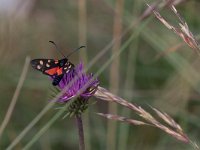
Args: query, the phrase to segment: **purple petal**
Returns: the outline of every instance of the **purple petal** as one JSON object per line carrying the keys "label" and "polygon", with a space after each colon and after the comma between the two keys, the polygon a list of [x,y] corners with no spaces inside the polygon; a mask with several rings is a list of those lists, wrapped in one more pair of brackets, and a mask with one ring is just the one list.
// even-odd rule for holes
{"label": "purple petal", "polygon": [[[72,69],[69,73],[65,74],[64,75],[58,86],[62,91],[66,86],[69,86],[67,91],[61,96],[57,102],[62,102],[60,103],[66,102],[73,98],[73,97],[77,96],[77,95],[82,88],[87,89],[79,95],[84,98],[86,98],[88,99],[90,97],[95,93],[97,88],[99,84],[99,82],[97,79],[93,79],[93,75],[91,74],[88,75],[85,73],[83,63],[79,63],[73,70]],[[84,86],[87,85],[87,88]],[[74,82],[72,81],[75,80]],[[70,84],[71,86],[68,85]],[[71,83],[72,82],[74,83]],[[91,90],[88,90],[89,89]]]}

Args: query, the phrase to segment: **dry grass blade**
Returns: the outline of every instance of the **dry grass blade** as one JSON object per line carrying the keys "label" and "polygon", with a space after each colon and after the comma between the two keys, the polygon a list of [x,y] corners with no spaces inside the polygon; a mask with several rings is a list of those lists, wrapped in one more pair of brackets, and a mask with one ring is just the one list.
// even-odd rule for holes
{"label": "dry grass blade", "polygon": [[179,23],[180,28],[179,26],[179,28],[175,27],[169,23],[161,16],[159,12],[155,10],[154,6],[152,7],[151,5],[147,4],[148,7],[152,9],[153,12],[157,19],[165,25],[168,29],[172,30],[179,36],[184,40],[184,42],[198,53],[199,56],[200,54],[200,50],[199,45],[191,31],[190,31],[188,26],[187,24],[181,16],[176,9],[174,5],[169,5],[171,9],[178,18],[180,22]]}
{"label": "dry grass blade", "polygon": [[178,140],[184,142],[185,143],[189,143],[190,140],[189,139],[186,134],[185,134],[181,132],[182,133],[178,132],[177,132],[165,126],[160,124],[161,125],[154,125],[165,132]]}
{"label": "dry grass blade", "polygon": [[161,119],[162,119],[169,125],[180,132],[183,132],[182,128],[175,122],[173,118],[171,118],[168,114],[164,113],[163,113],[157,109],[152,107],[152,108]]}
{"label": "dry grass blade", "polygon": [[175,14],[179,19],[180,22],[182,22],[178,24],[180,25],[182,32],[187,36],[182,37],[187,44],[194,49],[198,49],[199,51],[199,45],[191,31],[190,31],[188,26],[187,24],[178,12],[175,7],[176,6],[171,5],[171,7],[170,7]]}
{"label": "dry grass blade", "polygon": [[125,100],[111,93],[107,90],[104,88],[99,86],[97,91],[96,92],[94,96],[101,99],[112,102],[114,102],[129,108],[129,109],[134,110],[137,112],[140,112],[140,109],[134,105],[130,103],[129,103]]}
{"label": "dry grass blade", "polygon": [[8,123],[10,119],[14,109],[16,103],[22,87],[27,73],[30,61],[30,57],[26,57],[25,63],[23,68],[22,73],[20,77],[19,81],[14,94],[13,96],[10,104],[4,119],[0,127],[0,139],[2,135],[2,134]]}
{"label": "dry grass blade", "polygon": [[[98,87],[98,89],[96,93],[95,94],[96,97],[110,102],[114,102],[126,107],[131,110],[136,112],[140,117],[147,121],[147,124],[158,128],[162,130],[173,137],[185,143],[190,143],[190,139],[188,137],[183,131],[181,127],[168,115],[165,113],[163,113],[154,108],[153,109],[157,114],[160,118],[161,118],[171,126],[171,128],[170,128],[165,125],[164,125],[154,118],[149,112],[145,111],[142,107],[138,106],[135,104],[130,103],[127,101],[111,93],[107,90],[101,87]],[[104,114],[100,113],[99,115],[103,116],[109,119],[121,121],[130,123],[131,120],[127,120],[127,118],[110,114]],[[138,125],[140,125],[136,123],[144,123],[143,121],[139,122],[136,122],[139,120],[134,120],[135,122],[134,123]]]}
{"label": "dry grass blade", "polygon": [[[146,18],[151,15],[152,11],[153,11],[158,8],[160,9],[166,6],[171,5],[178,5],[178,4],[183,2],[184,1],[186,0],[170,0],[160,1],[158,0],[158,1],[151,3],[150,7],[147,8],[140,17],[140,20],[144,20],[142,19]],[[147,5],[149,6],[148,3]]]}
{"label": "dry grass blade", "polygon": [[[158,7],[159,2],[158,1],[153,3],[152,2],[151,7],[148,7],[143,13],[140,17],[141,21],[142,20],[145,18],[149,17],[151,15],[152,11]],[[148,5],[148,4],[147,3],[147,5]]]}
{"label": "dry grass blade", "polygon": [[128,123],[136,125],[151,125],[142,121],[131,119],[124,117],[116,115],[108,114],[100,113],[96,113],[99,115],[105,117],[105,118],[119,121]]}

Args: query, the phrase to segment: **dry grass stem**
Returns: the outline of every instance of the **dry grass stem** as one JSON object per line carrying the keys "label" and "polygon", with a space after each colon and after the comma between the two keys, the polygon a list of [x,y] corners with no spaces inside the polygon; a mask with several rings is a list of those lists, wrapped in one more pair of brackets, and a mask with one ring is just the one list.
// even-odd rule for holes
{"label": "dry grass stem", "polygon": [[105,117],[105,118],[119,121],[132,124],[135,125],[151,125],[144,122],[137,120],[131,119],[124,117],[116,115],[108,114],[100,113],[96,113],[99,115]]}
{"label": "dry grass stem", "polygon": [[[122,27],[123,10],[124,4],[124,0],[116,0],[115,4],[115,8],[114,12],[115,12],[113,28],[113,39],[115,39],[118,41],[113,44],[112,52],[112,56],[120,50],[121,43]],[[110,69],[110,90],[115,92],[116,93],[118,92],[120,79],[120,58],[119,56],[115,58],[111,64]],[[115,122],[108,122],[108,126],[107,141],[107,148],[108,150],[113,149],[113,150],[116,149],[116,139],[117,123]],[[109,112],[113,112],[117,113],[118,109],[116,104],[109,104]]]}
{"label": "dry grass stem", "polygon": [[[159,1],[153,2],[150,6],[152,7],[148,7],[143,13],[140,17],[140,20],[144,20],[142,19],[146,18],[152,14],[153,10],[157,9],[161,9],[167,6],[172,5],[176,6],[177,5],[185,1],[186,0],[169,0],[161,1],[157,0]],[[147,5],[149,6],[148,3]]]}
{"label": "dry grass stem", "polygon": [[199,45],[193,34],[190,30],[187,24],[178,12],[175,7],[175,6],[170,4],[168,5],[179,20],[179,27],[175,27],[168,22],[161,16],[159,12],[155,10],[155,6],[153,4],[153,8],[151,5],[147,4],[147,6],[151,9],[152,9],[153,12],[157,19],[164,24],[167,28],[171,30],[183,39],[185,43],[197,52],[200,57],[200,50]]}
{"label": "dry grass stem", "polygon": [[135,104],[130,103],[127,101],[111,93],[107,90],[101,87],[98,87],[98,89],[96,93],[95,94],[96,97],[100,99],[105,100],[109,102],[113,102],[121,105],[133,111],[138,114],[141,118],[145,120],[145,122],[143,121],[136,120],[132,119],[128,119],[128,118],[110,114],[104,114],[100,113],[98,114],[105,117],[108,119],[116,120],[124,122],[129,123],[136,125],[150,125],[158,128],[162,130],[168,134],[181,141],[185,143],[190,143],[191,140],[188,137],[183,131],[179,124],[176,123],[173,118],[172,118],[167,114],[160,111],[152,107],[153,111],[154,110],[158,117],[162,119],[167,124],[163,124],[154,117],[149,112],[145,111],[142,107]]}

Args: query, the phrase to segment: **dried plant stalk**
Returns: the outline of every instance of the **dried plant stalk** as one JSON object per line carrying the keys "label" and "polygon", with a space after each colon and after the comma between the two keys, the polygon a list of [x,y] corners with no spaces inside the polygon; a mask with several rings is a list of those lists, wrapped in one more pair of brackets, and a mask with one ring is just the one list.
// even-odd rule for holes
{"label": "dried plant stalk", "polygon": [[195,37],[191,31],[190,30],[186,22],[186,20],[185,22],[182,16],[181,18],[181,16],[176,9],[175,6],[170,3],[168,3],[168,5],[173,12],[177,17],[179,21],[179,27],[175,27],[168,22],[161,16],[159,12],[155,10],[155,6],[154,5],[152,6],[148,4],[147,5],[152,11],[158,20],[166,26],[167,28],[171,30],[180,37],[181,37],[186,44],[197,52],[197,53],[200,57],[200,50],[199,45]]}
{"label": "dried plant stalk", "polygon": [[[113,39],[115,39],[118,41],[113,44],[112,52],[112,55],[116,54],[119,50],[121,45],[122,26],[122,21],[124,5],[124,0],[116,0],[115,7],[114,21],[113,28]],[[120,58],[119,56],[115,58],[111,64],[110,71],[110,89],[116,93],[117,93],[119,88],[119,84],[120,76],[119,78],[120,72],[119,70],[120,66]],[[113,150],[116,149],[116,141],[118,141],[114,138],[116,138],[117,125],[116,122],[108,122],[108,126],[107,141],[106,147],[108,150],[113,149]],[[116,113],[118,111],[117,106],[116,104],[109,104],[109,110],[110,112],[114,112]]]}
{"label": "dried plant stalk", "polygon": [[100,113],[96,113],[99,115],[105,117],[105,118],[119,121],[132,124],[135,125],[151,125],[149,124],[148,124],[142,121],[131,119],[124,117],[116,115],[108,114]]}
{"label": "dried plant stalk", "polygon": [[107,118],[108,119],[116,120],[119,121],[136,125],[148,125],[153,126],[162,130],[166,133],[180,141],[184,142],[185,143],[191,144],[195,149],[199,149],[196,143],[191,141],[188,137],[184,132],[180,125],[174,121],[174,119],[164,112],[162,112],[155,108],[151,107],[155,112],[159,118],[163,120],[166,123],[164,124],[163,124],[154,117],[149,112],[145,111],[142,107],[135,104],[130,103],[127,101],[111,93],[107,90],[105,88],[99,87],[98,88],[98,89],[96,93],[95,92],[95,97],[109,102],[113,102],[121,105],[133,111],[138,114],[141,118],[145,120],[146,121],[142,121],[131,119],[116,115],[99,113],[97,114]]}

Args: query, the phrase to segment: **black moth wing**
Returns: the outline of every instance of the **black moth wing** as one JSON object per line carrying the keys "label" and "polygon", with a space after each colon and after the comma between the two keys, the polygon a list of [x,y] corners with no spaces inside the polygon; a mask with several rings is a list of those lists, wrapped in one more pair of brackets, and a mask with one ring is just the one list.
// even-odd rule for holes
{"label": "black moth wing", "polygon": [[[60,60],[48,59],[35,59],[31,61],[31,64],[33,68],[42,72],[42,73],[50,76],[53,77],[53,82],[51,83],[55,86],[58,85],[62,78],[63,78],[64,74],[66,74],[70,72],[70,71],[74,69],[74,64],[70,63],[67,58],[65,58]],[[62,70],[60,73],[60,69]]]}
{"label": "black moth wing", "polygon": [[57,67],[59,67],[59,63],[58,60],[52,59],[33,59],[31,62],[32,67],[35,69],[41,71],[43,74],[50,75],[44,71]]}

